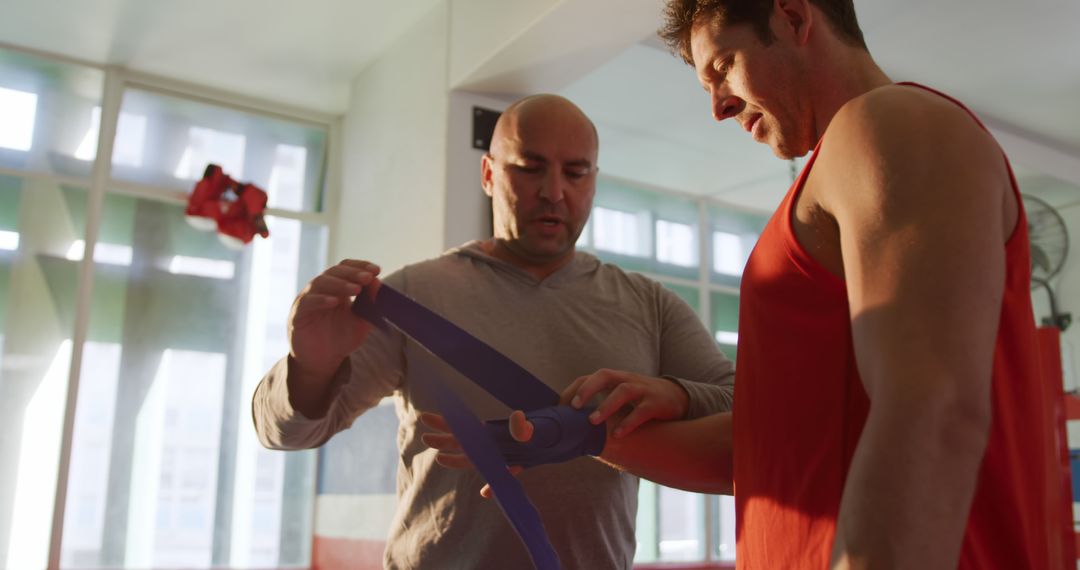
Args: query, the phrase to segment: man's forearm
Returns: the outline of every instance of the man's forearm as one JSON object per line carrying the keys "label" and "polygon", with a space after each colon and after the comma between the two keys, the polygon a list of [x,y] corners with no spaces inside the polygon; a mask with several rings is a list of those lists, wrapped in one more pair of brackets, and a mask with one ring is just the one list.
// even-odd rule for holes
{"label": "man's forearm", "polygon": [[693,420],[649,422],[626,436],[619,438],[609,437],[600,459],[618,468],[666,486],[697,492],[732,494],[732,414],[722,413]]}
{"label": "man's forearm", "polygon": [[989,424],[981,412],[958,407],[930,406],[916,413],[904,415],[884,407],[872,411],[859,442],[844,489],[833,552],[833,569],[882,568],[954,569],[957,565],[964,532],[988,435]]}

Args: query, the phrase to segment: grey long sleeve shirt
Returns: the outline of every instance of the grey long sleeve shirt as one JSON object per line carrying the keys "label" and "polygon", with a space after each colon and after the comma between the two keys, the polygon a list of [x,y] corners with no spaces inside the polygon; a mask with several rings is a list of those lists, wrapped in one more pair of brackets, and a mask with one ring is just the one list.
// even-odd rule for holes
{"label": "grey long sleeve shirt", "polygon": [[[572,262],[541,282],[519,269],[485,254],[474,241],[439,257],[407,267],[386,277],[385,282],[429,307],[513,359],[559,393],[580,376],[605,368],[669,377],[689,393],[688,419],[731,409],[735,366],[725,357],[691,308],[660,284],[578,252]],[[385,566],[394,569],[441,568],[530,568],[527,553],[494,502],[479,498],[482,481],[475,472],[445,469],[434,463],[435,452],[421,443],[420,411],[437,411],[430,395],[416,389],[411,377],[415,368],[438,370],[481,419],[504,418],[511,410],[396,331],[373,332],[335,378],[337,394],[325,417],[309,420],[289,405],[286,359],[279,361],[262,380],[255,393],[252,412],[261,443],[276,450],[318,447],[385,397],[394,395],[399,425],[398,510],[388,537]],[[531,468],[519,478],[540,512],[546,528],[565,568],[599,569],[632,567],[638,479],[586,457],[566,463]]]}

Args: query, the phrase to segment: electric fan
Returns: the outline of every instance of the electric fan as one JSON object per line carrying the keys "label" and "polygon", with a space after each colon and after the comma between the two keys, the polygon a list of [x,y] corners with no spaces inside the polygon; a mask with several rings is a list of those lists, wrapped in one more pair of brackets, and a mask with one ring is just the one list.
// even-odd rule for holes
{"label": "electric fan", "polygon": [[1023,193],[1023,205],[1027,216],[1028,230],[1030,242],[1031,272],[1031,289],[1042,287],[1047,291],[1050,304],[1051,315],[1043,319],[1043,324],[1055,326],[1063,331],[1071,324],[1071,314],[1059,312],[1054,292],[1050,284],[1050,279],[1057,275],[1063,266],[1069,250],[1069,242],[1067,229],[1064,220],[1059,213],[1043,200]]}

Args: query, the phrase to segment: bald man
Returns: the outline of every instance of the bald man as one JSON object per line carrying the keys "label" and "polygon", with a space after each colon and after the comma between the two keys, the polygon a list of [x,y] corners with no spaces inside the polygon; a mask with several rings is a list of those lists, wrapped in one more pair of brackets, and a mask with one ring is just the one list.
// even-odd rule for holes
{"label": "bald man", "polygon": [[[525,367],[559,393],[580,377],[596,373],[609,376],[636,406],[623,423],[629,429],[646,420],[695,418],[731,409],[734,369],[690,307],[661,285],[575,250],[575,244],[587,220],[595,191],[598,139],[595,127],[580,109],[561,97],[543,94],[517,101],[501,117],[481,166],[483,190],[493,199],[493,238],[471,242],[387,276],[383,281],[451,320]],[[416,374],[437,369],[481,419],[505,418],[510,410],[395,331],[377,331],[349,311],[352,297],[378,281],[379,267],[366,261],[345,260],[312,280],[295,300],[289,324],[290,354],[276,364],[257,387],[253,404],[255,425],[263,445],[279,450],[318,447],[384,398],[393,395],[399,420],[398,509],[390,531],[383,563],[388,568],[528,568],[528,555],[495,503],[480,499],[481,478],[474,472],[438,468],[435,453],[421,442],[420,413],[438,409],[432,396],[417,384]],[[581,457],[568,463],[536,467],[521,474],[521,481],[538,510],[565,568],[622,569],[632,566],[638,478]]]}

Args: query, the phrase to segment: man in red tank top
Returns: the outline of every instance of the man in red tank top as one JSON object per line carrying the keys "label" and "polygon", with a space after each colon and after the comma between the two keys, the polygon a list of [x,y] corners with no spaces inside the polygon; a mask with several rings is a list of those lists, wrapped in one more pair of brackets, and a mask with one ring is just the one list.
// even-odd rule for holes
{"label": "man in red tank top", "polygon": [[[1048,481],[1053,468],[1048,405],[1040,383],[1029,291],[1028,235],[1016,183],[1001,149],[973,115],[957,102],[920,85],[894,84],[870,58],[850,0],[667,0],[665,39],[696,71],[718,121],[732,119],[783,159],[814,153],[765,230],[743,274],[735,411],[689,422],[655,422],[610,439],[602,458],[643,476],[675,487],[710,492],[737,490],[738,537],[737,564],[741,569],[832,568],[1062,568],[1076,563],[1062,560],[1061,501]],[[578,405],[618,382],[588,376],[575,383],[567,397]],[[624,391],[614,391],[594,417],[598,423],[631,401]]]}

